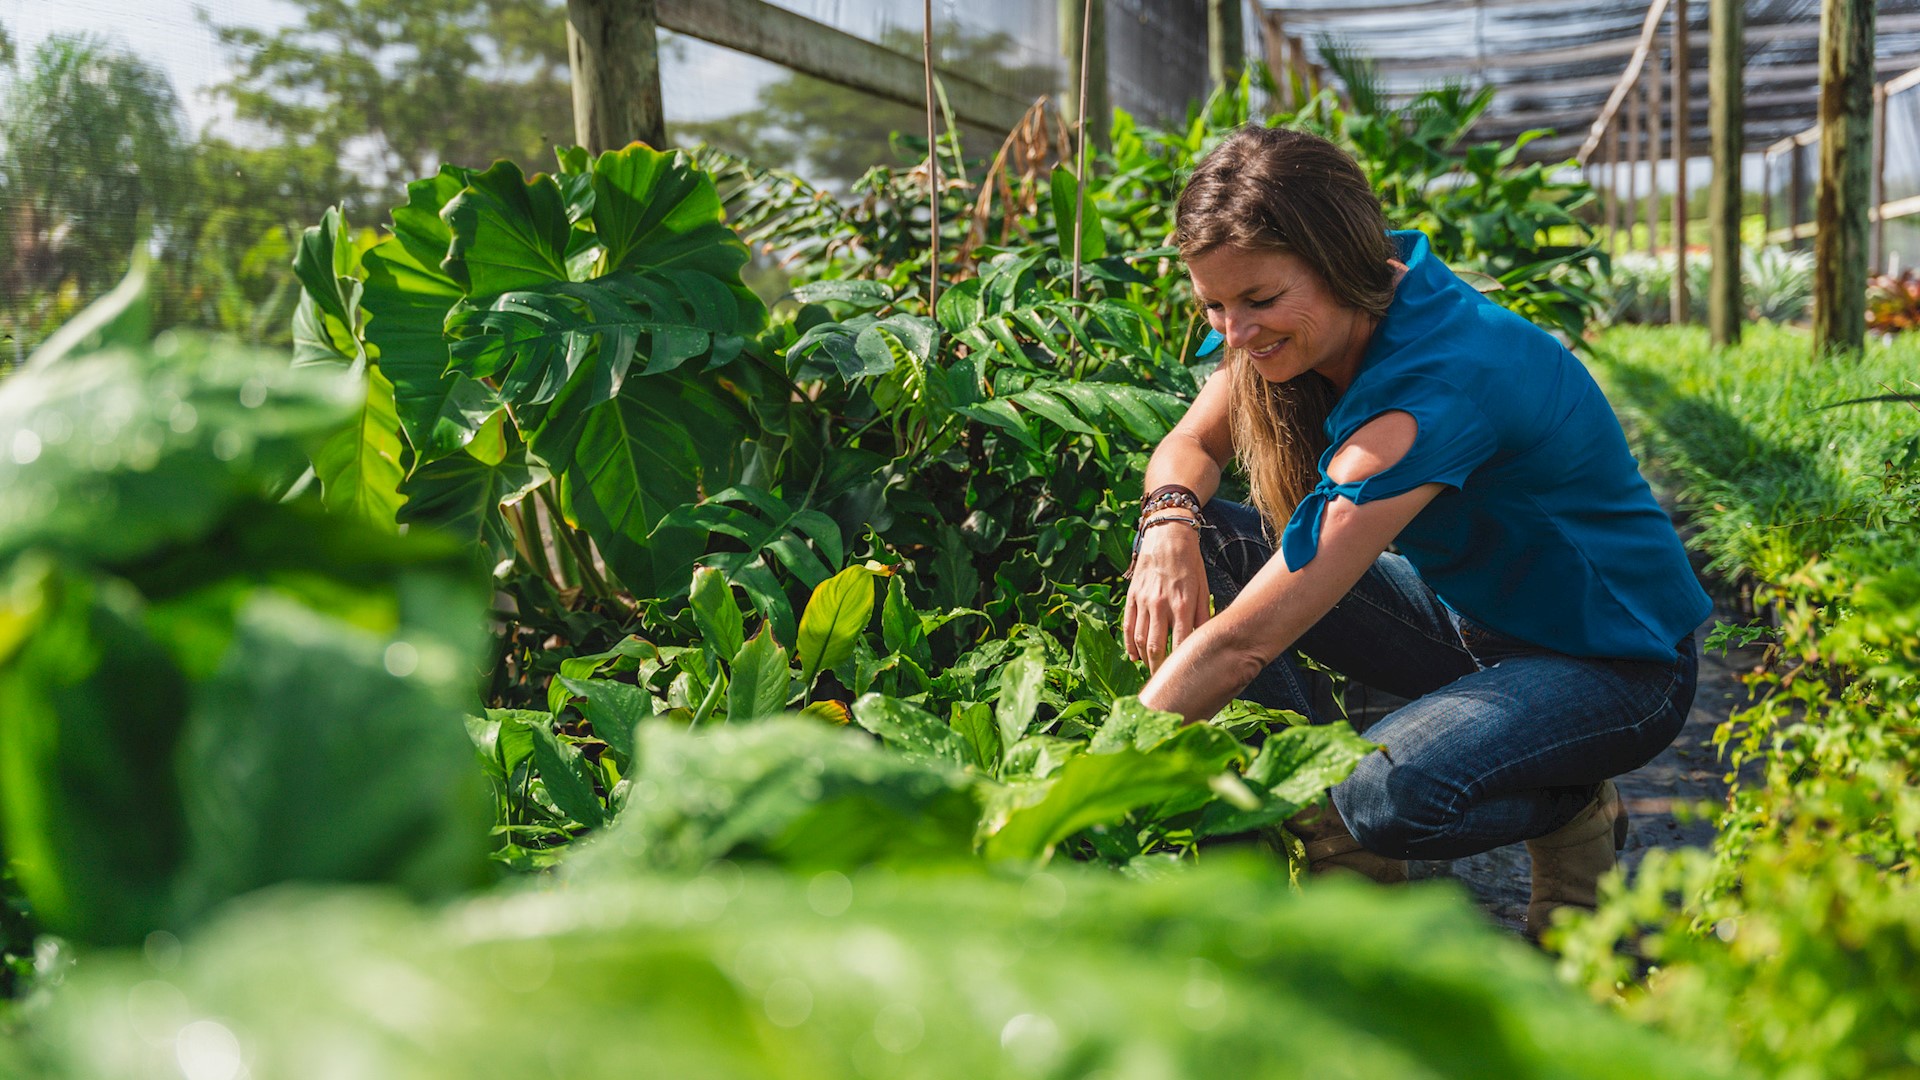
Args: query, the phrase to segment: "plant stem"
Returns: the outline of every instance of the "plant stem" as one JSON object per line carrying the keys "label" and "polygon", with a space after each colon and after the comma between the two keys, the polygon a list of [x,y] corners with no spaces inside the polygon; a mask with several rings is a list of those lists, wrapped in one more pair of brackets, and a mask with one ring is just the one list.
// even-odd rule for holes
{"label": "plant stem", "polygon": [[696,709],[689,724],[689,730],[696,728],[702,724],[711,714],[718,702],[723,683],[722,675],[716,661],[713,679],[707,692]]}
{"label": "plant stem", "polygon": [[549,485],[542,485],[538,490],[539,496],[547,509],[556,534],[568,548],[578,566],[582,582],[597,599],[613,599],[614,593],[597,569],[590,549],[586,547],[565,520],[558,507]]}
{"label": "plant stem", "polygon": [[523,503],[504,512],[512,526],[519,544],[521,556],[532,569],[543,578],[552,580],[554,576],[536,518],[529,505]]}

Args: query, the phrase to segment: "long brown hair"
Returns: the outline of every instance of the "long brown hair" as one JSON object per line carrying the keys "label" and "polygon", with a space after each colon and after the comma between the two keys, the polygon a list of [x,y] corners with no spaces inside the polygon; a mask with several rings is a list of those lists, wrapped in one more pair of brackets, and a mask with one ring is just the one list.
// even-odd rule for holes
{"label": "long brown hair", "polygon": [[[1201,161],[1177,200],[1175,240],[1183,258],[1190,259],[1221,247],[1292,253],[1308,264],[1339,303],[1378,319],[1384,317],[1393,295],[1394,281],[1389,261],[1396,257],[1378,199],[1355,160],[1320,136],[1294,130],[1248,126],[1238,129]],[[1283,383],[1268,383],[1245,358],[1244,350],[1233,349],[1226,355],[1226,376],[1232,380],[1229,408],[1231,441],[1248,477],[1254,506],[1277,529],[1318,481],[1318,459],[1327,446],[1324,424],[1336,397],[1331,383],[1314,371]]]}

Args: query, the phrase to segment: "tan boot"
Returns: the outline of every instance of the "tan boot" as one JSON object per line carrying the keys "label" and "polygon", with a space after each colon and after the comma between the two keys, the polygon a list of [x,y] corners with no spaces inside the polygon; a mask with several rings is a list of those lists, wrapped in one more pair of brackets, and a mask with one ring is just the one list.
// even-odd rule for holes
{"label": "tan boot", "polygon": [[1527,914],[1527,936],[1537,941],[1542,931],[1551,924],[1555,912],[1563,908],[1576,908],[1592,911],[1597,903],[1597,880],[1615,865],[1615,853],[1623,847],[1628,824],[1626,812],[1613,782],[1603,782],[1596,798],[1571,821],[1554,832],[1526,843],[1532,859],[1531,897]]}
{"label": "tan boot", "polygon": [[1405,860],[1390,859],[1365,850],[1352,835],[1347,825],[1327,798],[1301,811],[1285,822],[1285,828],[1304,842],[1311,876],[1334,872],[1355,874],[1383,884],[1405,883],[1409,878]]}

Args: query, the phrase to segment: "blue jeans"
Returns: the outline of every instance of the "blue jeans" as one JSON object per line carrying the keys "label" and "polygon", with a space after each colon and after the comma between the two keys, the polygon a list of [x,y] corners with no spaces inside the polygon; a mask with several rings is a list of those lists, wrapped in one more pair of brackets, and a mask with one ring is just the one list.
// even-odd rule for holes
{"label": "blue jeans", "polygon": [[[1386,552],[1351,591],[1295,644],[1297,652],[1360,683],[1412,700],[1365,732],[1384,749],[1365,757],[1349,778],[1332,788],[1333,802],[1363,848],[1390,857],[1434,860],[1459,858],[1545,835],[1567,823],[1593,799],[1600,781],[1641,767],[1672,742],[1685,722],[1697,685],[1697,649],[1690,634],[1671,661],[1596,659],[1558,653],[1481,627],[1447,608],[1403,557]],[[1215,499],[1202,512],[1213,528],[1201,532],[1203,555],[1216,610],[1227,607],[1273,554],[1259,515],[1246,506]],[[1307,672],[1292,653],[1271,663],[1239,696],[1268,706],[1299,711],[1317,723]]]}

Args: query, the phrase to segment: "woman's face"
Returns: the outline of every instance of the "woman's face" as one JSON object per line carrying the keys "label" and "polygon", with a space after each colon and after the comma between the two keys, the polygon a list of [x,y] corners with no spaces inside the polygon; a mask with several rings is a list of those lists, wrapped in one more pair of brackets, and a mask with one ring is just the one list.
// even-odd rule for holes
{"label": "woman's face", "polygon": [[1319,371],[1342,390],[1351,380],[1375,323],[1365,312],[1339,304],[1317,273],[1300,256],[1279,251],[1220,246],[1187,260],[1191,281],[1212,328],[1221,333],[1228,347],[1242,350],[1262,378],[1275,383],[1290,380],[1310,370]]}

